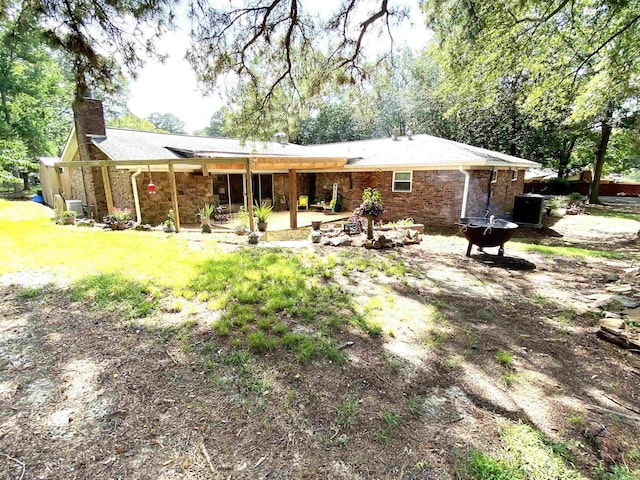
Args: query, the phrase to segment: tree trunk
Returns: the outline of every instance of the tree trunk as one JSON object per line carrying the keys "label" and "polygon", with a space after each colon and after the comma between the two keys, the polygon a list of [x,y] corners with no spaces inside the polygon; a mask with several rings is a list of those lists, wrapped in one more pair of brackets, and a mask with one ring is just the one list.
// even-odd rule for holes
{"label": "tree trunk", "polygon": [[612,129],[612,125],[613,109],[609,106],[601,123],[601,130],[596,152],[593,176],[589,192],[589,203],[596,204],[600,204],[599,195],[600,178],[602,173],[606,152]]}
{"label": "tree trunk", "polygon": [[558,170],[558,179],[564,179],[568,174],[568,166],[571,154],[576,142],[577,138],[574,136],[570,141],[568,146],[561,150],[559,159]]}

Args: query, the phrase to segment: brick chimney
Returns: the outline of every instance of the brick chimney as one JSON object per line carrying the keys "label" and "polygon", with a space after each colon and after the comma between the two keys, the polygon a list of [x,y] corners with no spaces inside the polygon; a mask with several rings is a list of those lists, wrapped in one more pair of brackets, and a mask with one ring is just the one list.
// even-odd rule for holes
{"label": "brick chimney", "polygon": [[80,160],[99,160],[103,159],[103,155],[93,146],[90,135],[106,135],[106,126],[104,116],[103,105],[101,100],[90,98],[84,98],[74,102],[73,107],[75,125],[79,151]]}
{"label": "brick chimney", "polygon": [[[92,143],[92,136],[106,136],[106,128],[102,101],[94,98],[84,98],[73,102],[74,120],[78,145],[78,155],[80,161],[95,160],[108,160],[107,156]],[[76,171],[81,172],[83,189],[82,196],[85,204],[92,205],[95,218],[100,219],[108,213],[104,184],[101,168],[96,167],[83,167]]]}

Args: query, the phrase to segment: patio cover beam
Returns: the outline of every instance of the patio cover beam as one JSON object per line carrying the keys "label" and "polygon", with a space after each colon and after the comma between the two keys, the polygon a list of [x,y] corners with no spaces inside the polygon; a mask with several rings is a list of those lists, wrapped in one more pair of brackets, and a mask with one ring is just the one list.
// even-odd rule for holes
{"label": "patio cover beam", "polygon": [[288,174],[289,188],[289,195],[290,217],[290,228],[295,229],[297,228],[297,204],[298,206],[297,197],[297,179],[296,170],[290,169]]}
{"label": "patio cover beam", "polygon": [[[211,164],[211,158],[187,158],[185,159],[161,159],[139,160],[124,160],[120,161],[106,160],[73,161],[63,162],[57,162],[53,165],[57,167],[93,167],[112,166],[117,167],[134,166],[175,165],[202,165]],[[248,160],[247,158],[237,159],[239,158],[227,158],[223,159],[216,159],[214,163],[225,164],[240,164],[244,166]]]}
{"label": "patio cover beam", "polygon": [[252,184],[251,165],[252,161],[246,161],[246,172],[245,179],[246,183],[247,205],[247,212],[249,216],[249,224],[250,232],[254,232],[253,198]]}
{"label": "patio cover beam", "polygon": [[176,233],[179,233],[180,229],[180,221],[178,205],[177,190],[175,175],[173,164],[168,164],[171,192],[172,206],[174,211],[175,227]]}
{"label": "patio cover beam", "polygon": [[108,166],[101,166],[101,170],[103,183],[107,205],[108,214],[112,216],[114,208],[110,180],[108,172]]}

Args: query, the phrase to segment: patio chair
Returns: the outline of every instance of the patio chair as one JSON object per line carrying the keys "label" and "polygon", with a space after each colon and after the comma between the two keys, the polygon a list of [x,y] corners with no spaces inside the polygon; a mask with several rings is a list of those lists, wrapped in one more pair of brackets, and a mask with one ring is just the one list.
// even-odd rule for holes
{"label": "patio chair", "polygon": [[308,212],[309,206],[309,199],[307,195],[300,195],[298,199],[298,203],[297,207],[298,209],[305,208]]}

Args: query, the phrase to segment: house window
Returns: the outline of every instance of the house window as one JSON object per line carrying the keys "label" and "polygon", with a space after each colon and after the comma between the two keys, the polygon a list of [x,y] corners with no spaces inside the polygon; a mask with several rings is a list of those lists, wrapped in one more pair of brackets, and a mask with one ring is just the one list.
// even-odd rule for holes
{"label": "house window", "polygon": [[407,172],[393,172],[393,181],[392,192],[412,192],[412,170]]}
{"label": "house window", "polygon": [[498,171],[496,170],[492,170],[491,173],[491,183],[496,183],[498,178]]}
{"label": "house window", "polygon": [[512,181],[517,181],[518,179],[518,170],[512,170]]}

